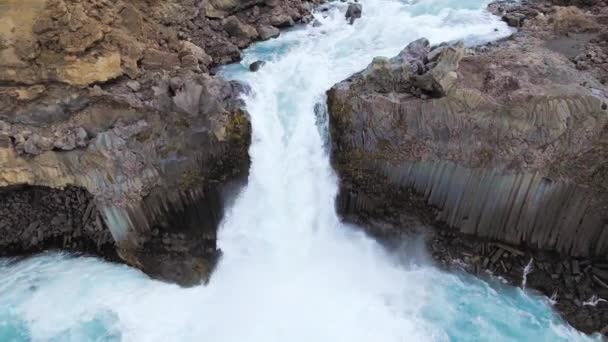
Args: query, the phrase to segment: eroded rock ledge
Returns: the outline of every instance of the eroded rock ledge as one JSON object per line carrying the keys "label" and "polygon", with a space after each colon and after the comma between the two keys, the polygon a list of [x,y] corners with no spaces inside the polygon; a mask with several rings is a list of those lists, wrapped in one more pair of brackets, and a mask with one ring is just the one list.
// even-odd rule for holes
{"label": "eroded rock ledge", "polygon": [[[0,251],[0,256],[10,256],[59,247],[65,250],[80,252],[88,252],[93,251],[109,260],[118,260],[112,236],[97,209],[92,195],[84,189],[71,186],[61,189],[36,186],[16,186],[3,188],[0,193],[0,245],[4,247]],[[15,227],[21,227],[20,234],[14,234]]]}
{"label": "eroded rock ledge", "polygon": [[[525,18],[521,31],[504,41],[468,50],[458,42],[433,47],[424,39],[413,42],[394,58],[378,57],[363,71],[334,86],[328,93],[333,164],[341,179],[338,209],[346,219],[365,224],[375,234],[383,237],[398,235],[411,225],[413,216],[439,229],[429,237],[431,254],[448,265],[456,259],[464,261],[471,272],[490,270],[520,284],[524,267],[532,256],[536,262],[528,284],[550,296],[556,292],[559,308],[574,326],[586,332],[608,331],[608,310],[602,303],[594,307],[583,304],[594,295],[608,296],[608,273],[604,271],[608,252],[608,93],[599,73],[586,73],[554,44],[564,30],[598,34],[598,27],[585,26],[579,15],[588,20],[597,16],[578,9],[564,11],[547,4],[545,12],[519,7]],[[567,18],[572,12],[577,18]]]}
{"label": "eroded rock ledge", "polygon": [[184,285],[192,285],[207,280],[220,252],[216,246],[216,231],[223,214],[223,191],[231,183],[247,176],[249,165],[250,124],[239,97],[247,88],[237,82],[228,82],[208,74],[214,66],[238,60],[242,49],[254,41],[278,36],[280,28],[308,21],[313,1],[257,1],[181,0],[159,1],[51,0],[9,1],[0,2],[0,207],[5,215],[0,215],[0,255],[28,254],[49,248],[61,248],[100,255],[112,260],[121,260],[141,269],[152,276]]}

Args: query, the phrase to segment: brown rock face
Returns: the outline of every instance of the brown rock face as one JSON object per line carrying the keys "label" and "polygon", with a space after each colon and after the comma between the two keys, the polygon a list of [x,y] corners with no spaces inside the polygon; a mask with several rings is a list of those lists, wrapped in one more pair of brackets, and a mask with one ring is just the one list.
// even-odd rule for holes
{"label": "brown rock face", "polygon": [[[4,57],[0,63],[0,81],[29,84],[53,81],[82,86],[95,82],[104,82],[122,75],[123,67],[136,62],[129,57],[137,57],[115,45],[106,44],[113,35],[129,36],[128,28],[118,23],[119,14],[116,8],[109,8],[101,2],[67,2],[60,0],[36,0],[34,1],[6,1],[0,5],[0,39],[4,42],[0,48],[0,54]],[[135,47],[142,45],[136,38],[129,42]],[[135,18],[139,14],[132,7]]]}
{"label": "brown rock face", "polygon": [[310,14],[308,1],[292,0],[283,2],[174,0],[167,1],[43,0],[22,1],[0,0],[0,215],[0,255],[28,254],[50,248],[59,248],[102,255],[112,260],[122,260],[156,277],[184,285],[192,285],[207,280],[220,253],[216,246],[216,231],[223,214],[223,192],[229,184],[246,176],[249,166],[250,124],[239,97],[246,87],[208,75],[208,70],[215,65],[240,59],[240,49],[259,38],[258,28],[263,28],[262,39],[278,35],[271,23],[275,15],[287,17],[293,23],[304,22]]}
{"label": "brown rock face", "polygon": [[[79,86],[111,80],[125,74],[133,78],[141,73],[138,63],[143,62],[144,69],[158,67],[159,59],[166,58],[165,64],[179,64],[177,56],[184,41],[191,41],[220,64],[240,59],[238,48],[244,48],[260,37],[255,27],[260,25],[289,26],[310,19],[310,2],[293,0],[270,4],[260,1],[225,1],[181,0],[159,1],[123,1],[109,2],[101,0],[35,0],[29,1],[5,0],[0,5],[0,83],[33,84],[51,82],[58,82]],[[267,39],[276,34],[264,34],[262,38]]]}
{"label": "brown rock face", "polygon": [[[121,259],[153,275],[186,285],[197,283],[208,276],[218,253],[215,246],[215,233],[222,216],[222,188],[229,182],[246,175],[249,163],[247,152],[250,133],[248,120],[237,99],[241,86],[204,75],[197,75],[187,71],[172,77],[158,75],[149,79],[141,79],[140,91],[135,91],[126,84],[115,84],[104,89],[98,88],[89,91],[60,88],[49,90],[35,101],[23,105],[17,101],[0,114],[0,134],[4,142],[0,150],[0,187],[28,184],[63,189],[71,184],[85,189],[94,197],[95,205],[113,238]],[[30,221],[8,222],[3,217],[0,222],[18,237],[23,226],[31,225]],[[57,108],[53,103],[63,97],[68,104]],[[27,246],[23,251],[38,250],[35,246]],[[43,240],[40,245],[51,245]]]}
{"label": "brown rock face", "polygon": [[483,53],[463,56],[462,46],[447,47],[435,54],[421,41],[414,42],[398,56],[390,60],[377,58],[367,69],[336,85],[328,93],[333,163],[342,180],[339,207],[342,214],[364,220],[390,218],[406,210],[422,209],[433,219],[445,223],[454,230],[484,238],[553,251],[572,256],[605,258],[608,253],[608,173],[608,107],[606,88],[591,76],[577,71],[566,58],[545,48],[542,40],[531,37],[517,37]]}

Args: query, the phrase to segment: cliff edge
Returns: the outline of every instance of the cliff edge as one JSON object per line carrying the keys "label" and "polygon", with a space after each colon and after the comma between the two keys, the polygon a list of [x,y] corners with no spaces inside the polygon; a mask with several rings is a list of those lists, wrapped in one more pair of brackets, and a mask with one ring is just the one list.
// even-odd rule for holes
{"label": "cliff edge", "polygon": [[608,296],[608,273],[604,271],[608,249],[608,89],[605,84],[606,56],[601,36],[605,35],[606,5],[591,8],[561,7],[541,0],[520,5],[509,2],[493,4],[489,7],[520,31],[499,42],[468,48],[461,42],[451,42],[432,47],[426,39],[415,40],[394,58],[378,57],[364,70],[337,84],[327,92],[333,165],[341,179],[337,207],[345,219],[363,224],[376,236],[391,237],[408,230],[416,220],[433,227],[427,239],[431,254],[444,264],[465,264],[467,269],[475,273],[487,270],[521,284],[525,267],[533,259],[527,285],[550,295],[559,296],[559,308],[575,327],[587,332],[607,330],[608,317],[605,305],[590,307],[582,304],[594,296]]}
{"label": "cliff edge", "polygon": [[212,67],[239,60],[241,49],[256,41],[278,36],[280,28],[309,20],[312,3],[305,1],[142,0],[132,1],[80,0],[2,0],[0,4],[0,256],[34,253],[51,247],[100,255],[112,260],[122,260],[155,277],[185,285],[192,285],[207,280],[220,253],[216,245],[216,232],[223,213],[223,193],[230,184],[247,176],[249,165],[250,123],[239,96],[248,89],[243,85],[210,75]]}

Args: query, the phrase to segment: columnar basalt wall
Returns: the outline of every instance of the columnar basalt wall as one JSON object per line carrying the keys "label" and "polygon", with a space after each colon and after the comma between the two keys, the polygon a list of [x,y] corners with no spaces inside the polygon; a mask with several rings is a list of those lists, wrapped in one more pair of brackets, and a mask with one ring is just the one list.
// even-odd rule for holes
{"label": "columnar basalt wall", "polygon": [[[492,273],[516,285],[539,291],[555,301],[554,306],[571,325],[584,332],[608,335],[608,305],[598,298],[608,297],[608,90],[606,86],[606,1],[540,1],[526,2],[496,1],[488,9],[519,31],[507,39],[467,49],[457,42],[431,47],[424,39],[413,42],[394,58],[376,57],[366,69],[335,85],[327,94],[332,163],[341,181],[336,207],[345,220],[357,223],[389,245],[422,232],[429,255],[440,265],[485,277]],[[554,4],[586,5],[582,7],[559,7]]]}
{"label": "columnar basalt wall", "polygon": [[[594,257],[605,258],[608,254],[608,228],[595,202],[593,192],[572,182],[557,182],[538,174],[523,173],[515,174],[504,174],[499,171],[466,168],[452,162],[432,162],[404,163],[396,166],[388,162],[376,162],[370,171],[382,176],[393,187],[400,187],[412,189],[430,206],[437,209],[434,218],[463,233],[483,238],[502,241],[516,245],[523,244],[534,248],[554,251],[567,255],[578,257]],[[351,212],[357,208],[350,208]]]}
{"label": "columnar basalt wall", "polygon": [[[7,136],[0,151],[0,184],[6,193],[11,194],[16,187],[25,184],[43,186],[60,193],[74,186],[84,189],[93,196],[95,206],[103,223],[106,236],[111,237],[119,257],[128,263],[142,269],[152,276],[186,285],[196,284],[207,279],[219,254],[215,242],[215,232],[223,214],[222,189],[228,184],[246,176],[249,166],[248,148],[250,141],[250,126],[245,113],[240,110],[235,94],[226,101],[209,114],[198,113],[194,116],[170,109],[167,116],[153,108],[129,108],[116,101],[110,102],[104,99],[75,116],[82,128],[91,126],[90,120],[97,120],[108,115],[118,122],[114,127],[98,133],[87,133],[86,146],[67,151],[54,149],[33,155],[20,151],[24,143],[19,141],[24,126],[17,124],[5,124],[3,133]],[[25,142],[65,138],[41,128],[28,131]],[[16,222],[10,222],[5,226],[7,239],[20,240],[23,226]],[[48,232],[46,225],[37,225],[36,229],[42,230],[40,246],[64,247],[44,238],[49,234],[56,236],[54,229]],[[82,227],[75,222],[69,224],[61,223],[64,235],[78,234]],[[25,248],[21,251],[0,243],[2,250],[20,254],[38,249]],[[52,211],[42,203],[31,210]],[[82,251],[97,254],[97,248],[77,248]],[[2,199],[10,205],[12,196]],[[179,92],[167,100],[174,101]],[[217,123],[209,123],[210,115]],[[73,130],[68,128],[66,134]]]}
{"label": "columnar basalt wall", "polygon": [[[207,280],[220,252],[215,245],[216,230],[223,214],[222,192],[225,187],[246,177],[249,167],[250,124],[240,98],[248,87],[236,82],[228,82],[209,73],[215,66],[238,60],[241,49],[256,41],[279,36],[279,29],[308,21],[313,1],[223,1],[189,0],[151,1],[45,0],[21,1],[0,1],[0,190],[7,193],[0,204],[10,207],[24,197],[16,189],[27,186],[43,189],[62,199],[78,188],[92,196],[92,202],[105,238],[111,237],[112,253],[119,259],[143,270],[152,276],[184,285],[192,285]],[[68,240],[90,228],[90,220],[55,220],[52,225],[35,225],[24,218],[2,222],[6,240],[0,244],[1,255],[30,253],[47,247],[57,247],[99,254],[96,244],[69,242],[63,243],[57,234],[60,230]],[[75,218],[80,214],[61,211],[56,204],[45,208],[42,203],[29,210],[56,211]],[[28,233],[36,236],[36,245],[31,247]],[[28,243],[16,243],[22,236]]]}
{"label": "columnar basalt wall", "polygon": [[[0,255],[7,256],[38,252],[51,248],[57,248],[71,251],[93,253],[100,255],[110,260],[117,260],[114,240],[99,211],[96,206],[92,195],[84,189],[75,187],[68,187],[63,190],[37,186],[16,186],[0,189]],[[15,227],[19,227],[19,234],[15,234]]]}
{"label": "columnar basalt wall", "polygon": [[[220,255],[216,242],[218,226],[223,216],[223,199],[217,186],[207,185],[200,188],[195,188],[182,192],[165,194],[161,193],[148,195],[139,206],[126,208],[123,216],[131,223],[123,229],[129,232],[119,243],[118,254],[130,264],[135,265],[153,275],[160,275],[164,278],[178,280],[181,285],[194,285],[207,280]],[[112,217],[116,218],[116,210]]]}
{"label": "columnar basalt wall", "polygon": [[[463,46],[444,46],[432,50],[424,40],[412,43],[397,57],[390,60],[376,58],[367,69],[338,84],[328,92],[333,163],[341,178],[342,192],[339,208],[344,214],[356,216],[358,211],[391,215],[391,211],[406,210],[410,204],[392,200],[385,194],[398,188],[412,190],[427,206],[432,218],[466,234],[581,257],[607,258],[608,254],[608,187],[606,181],[608,108],[605,87],[589,75],[576,71],[564,57],[542,47],[542,41],[527,38],[523,41],[504,42],[500,49],[464,57]],[[521,53],[522,44],[528,51]]]}

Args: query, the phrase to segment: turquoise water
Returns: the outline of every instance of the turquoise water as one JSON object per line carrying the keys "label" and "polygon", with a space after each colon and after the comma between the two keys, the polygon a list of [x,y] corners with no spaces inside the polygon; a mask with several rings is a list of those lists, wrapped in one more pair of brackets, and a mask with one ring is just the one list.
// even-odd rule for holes
{"label": "turquoise water", "polygon": [[[120,317],[131,315],[127,311],[136,310],[136,319],[146,320],[148,305],[140,309],[124,307],[132,304],[129,299],[156,301],[167,293],[184,291],[183,296],[194,295],[197,291],[185,290],[149,279],[139,271],[120,265],[112,264],[88,257],[74,257],[66,254],[50,253],[17,262],[3,261],[0,265],[2,273],[0,289],[0,341],[111,341],[140,340],[130,333],[123,337],[122,330],[130,328],[120,321]],[[504,285],[498,280],[488,283],[464,273],[449,274],[441,272],[431,266],[405,265],[409,270],[412,282],[422,279],[426,287],[425,303],[420,311],[422,319],[441,326],[441,333],[436,340],[465,341],[570,341],[587,339],[565,325],[551,310],[548,300],[525,292],[520,289]],[[199,339],[181,338],[178,332],[171,340],[203,340],[203,336]],[[168,309],[158,302],[151,308],[162,311]],[[206,318],[192,315],[191,320],[196,324]],[[239,322],[233,321],[231,329],[238,329]],[[211,341],[222,341],[222,339],[204,339]],[[182,324],[178,330],[188,328]],[[185,304],[178,300],[176,306]],[[162,320],[155,323],[162,326]],[[147,328],[154,329],[154,323]]]}
{"label": "turquoise water", "polygon": [[[218,243],[224,254],[208,285],[186,289],[152,280],[138,270],[88,257],[51,253],[23,260],[0,260],[0,341],[146,341],[275,342],[346,341],[350,342],[437,341],[575,341],[600,340],[580,334],[555,315],[548,300],[496,281],[486,282],[462,273],[445,273],[433,266],[419,246],[407,256],[390,254],[360,231],[342,223],[333,208],[338,183],[324,146],[324,137],[313,107],[324,100],[324,92],[337,82],[364,68],[375,55],[393,56],[409,42],[425,35],[435,44],[444,40],[465,39],[469,44],[500,38],[511,33],[505,24],[485,11],[485,0],[424,0],[409,2],[393,0],[362,0],[365,15],[352,26],[344,21],[345,4],[337,2],[337,7],[317,19],[324,25],[293,30],[277,39],[258,44],[247,50],[242,63],[226,67],[221,72],[228,78],[237,78],[250,84],[254,92],[244,99],[252,120],[253,140],[250,152],[252,164],[248,183],[227,213],[219,232]],[[259,58],[268,62],[259,73],[248,73],[247,65]]]}
{"label": "turquoise water", "polygon": [[[117,275],[122,271],[131,272],[139,276],[142,280],[147,281],[147,277],[126,267],[109,264],[93,258],[76,257],[60,253],[49,253],[24,260],[3,259],[0,263],[0,341],[121,341],[121,335],[117,325],[118,318],[111,309],[90,311],[73,317],[69,311],[78,310],[77,306],[83,305],[83,301],[77,297],[91,295],[87,288],[93,288],[98,280],[111,282],[112,276]],[[70,324],[53,326],[53,320],[61,319],[69,316]],[[47,333],[42,332],[48,324],[52,331]],[[67,278],[74,278],[74,282],[66,283]],[[42,330],[33,329],[34,325]],[[104,275],[110,276],[104,280]],[[42,305],[34,304],[40,301]]]}

